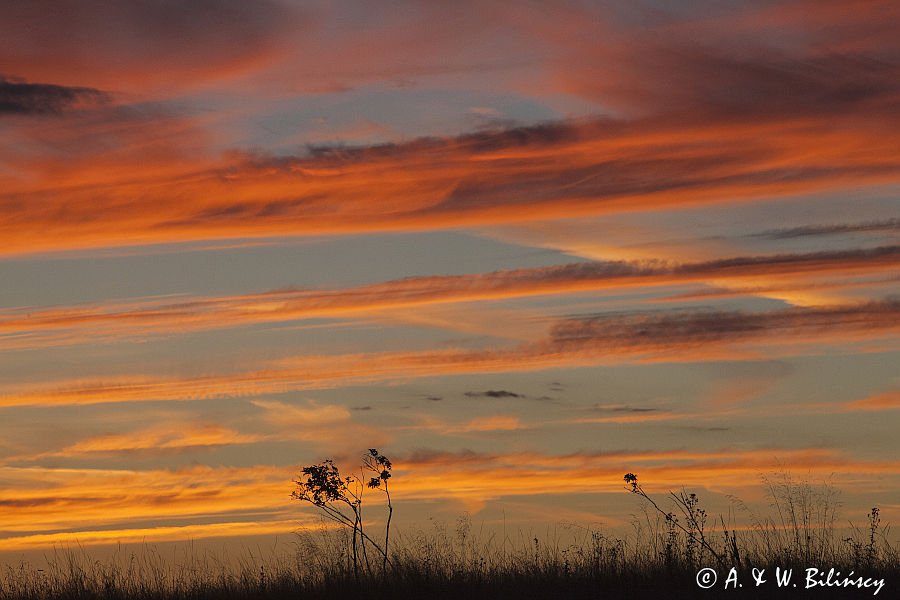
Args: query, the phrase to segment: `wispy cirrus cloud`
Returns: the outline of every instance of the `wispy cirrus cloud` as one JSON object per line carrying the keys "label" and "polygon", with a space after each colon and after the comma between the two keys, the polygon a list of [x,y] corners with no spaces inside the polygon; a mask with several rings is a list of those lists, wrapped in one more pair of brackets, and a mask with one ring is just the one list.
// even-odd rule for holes
{"label": "wispy cirrus cloud", "polygon": [[849,402],[844,405],[844,410],[849,412],[864,411],[884,411],[900,409],[900,390],[889,390],[884,392],[879,393],[857,400]]}
{"label": "wispy cirrus cloud", "polygon": [[386,430],[358,422],[348,407],[335,404],[323,404],[310,400],[301,403],[270,400],[253,400],[251,404],[263,410],[262,418],[271,434],[267,438],[273,440],[303,442],[314,446],[327,448],[329,452],[350,452],[355,450],[359,440],[365,440],[368,445],[383,446],[390,442],[393,436]]}
{"label": "wispy cirrus cloud", "polygon": [[511,372],[605,364],[631,364],[647,362],[677,362],[815,354],[829,345],[866,341],[883,341],[889,348],[900,325],[900,302],[889,300],[848,305],[775,310],[766,312],[726,311],[685,311],[673,313],[612,314],[564,319],[553,325],[545,339],[508,348],[487,348],[480,350],[445,350],[325,356],[302,356],[283,359],[262,370],[185,378],[139,376],[69,381],[48,384],[8,387],[0,396],[0,407],[72,405],[118,402],[197,400],[325,388],[365,382],[399,380],[453,374]]}
{"label": "wispy cirrus cloud", "polygon": [[855,332],[865,337],[867,331],[876,331],[886,327],[885,334],[899,326],[890,324],[900,313],[900,301],[889,301],[834,307],[800,308],[754,313],[738,311],[718,311],[658,313],[616,316],[604,315],[566,320],[552,328],[549,344],[556,348],[599,348],[615,342],[617,352],[634,351],[638,353],[664,352],[677,348],[683,351],[762,338],[766,338],[769,344],[810,342],[818,339],[825,342],[833,333],[842,338],[841,330],[852,337]]}
{"label": "wispy cirrus cloud", "polygon": [[[592,262],[454,276],[426,276],[409,278],[353,288],[322,290],[284,290],[247,295],[155,301],[151,300],[49,309],[25,308],[0,312],[0,348],[21,348],[60,345],[176,333],[317,318],[378,318],[378,312],[440,304],[645,287],[704,283],[732,287],[717,294],[746,295],[778,293],[787,297],[793,291],[850,285],[842,280],[816,284],[811,282],[824,276],[892,273],[900,263],[900,247],[889,246],[880,248],[731,258],[691,263],[674,263],[663,261],[634,261]],[[715,295],[717,290],[705,290],[704,294]],[[760,281],[770,282],[768,286],[756,285]]]}
{"label": "wispy cirrus cloud", "polygon": [[269,439],[264,435],[239,432],[225,426],[199,423],[169,423],[143,428],[123,433],[114,433],[91,436],[58,450],[29,456],[17,456],[7,460],[24,461],[34,461],[52,457],[56,458],[137,453],[148,454],[163,454],[175,452],[195,451],[199,449],[227,446],[252,444]]}
{"label": "wispy cirrus cloud", "polygon": [[818,225],[776,229],[754,234],[755,236],[778,240],[783,239],[862,233],[900,233],[900,219],[886,219],[882,220],[847,224]]}
{"label": "wispy cirrus cloud", "polygon": [[114,544],[147,544],[189,540],[246,536],[275,535],[284,535],[307,529],[321,530],[321,524],[311,520],[305,523],[299,521],[296,517],[282,520],[254,520],[226,521],[218,523],[171,526],[132,527],[117,529],[81,529],[74,531],[17,535],[0,538],[0,551],[9,552],[57,548],[75,543],[85,547]]}
{"label": "wispy cirrus cloud", "polygon": [[857,399],[838,403],[816,402],[799,404],[798,409],[817,414],[871,413],[878,413],[900,409],[900,390],[888,389]]}
{"label": "wispy cirrus cloud", "polygon": [[9,454],[3,459],[6,464],[42,464],[48,459],[76,459],[81,464],[85,461],[127,460],[136,458],[147,459],[186,454],[196,455],[219,449],[273,443],[300,443],[307,447],[324,448],[330,452],[355,450],[357,440],[364,439],[375,445],[384,445],[392,441],[388,432],[359,422],[352,411],[359,410],[336,404],[325,404],[310,400],[299,402],[252,400],[253,410],[241,419],[239,425],[216,422],[207,418],[176,413],[155,420],[151,425],[134,425],[140,420],[108,425],[115,431],[83,434],[75,441],[64,445],[54,444],[52,440],[39,440],[42,446],[49,449],[38,452]]}
{"label": "wispy cirrus cloud", "polygon": [[517,415],[497,414],[454,421],[449,421],[428,416],[420,416],[416,423],[402,428],[408,431],[422,431],[445,436],[451,436],[461,434],[494,434],[507,431],[515,431],[527,429],[535,429],[534,425],[523,422]]}
{"label": "wispy cirrus cloud", "polygon": [[[898,473],[897,466],[887,461],[861,461],[826,448],[803,448],[797,449],[761,447],[753,449],[724,448],[711,451],[694,451],[688,450],[581,452],[564,455],[544,455],[533,453],[420,452],[407,457],[403,473],[412,482],[404,492],[413,497],[426,490],[440,489],[442,480],[447,490],[453,490],[455,481],[460,483],[460,492],[478,500],[506,496],[557,493],[597,493],[597,486],[616,494],[621,490],[621,475],[630,470],[640,473],[662,489],[684,485],[703,486],[714,480],[717,486],[737,485],[745,486],[763,473],[776,467],[780,458],[812,472],[828,472],[865,477],[862,473],[880,472],[890,476]],[[854,466],[861,468],[856,475],[852,470]]]}
{"label": "wispy cirrus cloud", "polygon": [[87,468],[3,467],[0,472],[9,483],[0,495],[0,505],[18,508],[20,518],[14,518],[11,514],[0,518],[0,528],[8,534],[71,531],[74,522],[89,522],[93,527],[104,528],[118,524],[123,527],[138,527],[155,519],[178,519],[217,515],[220,520],[241,520],[242,515],[279,512],[283,510],[284,486],[290,479],[287,470],[270,467],[248,468],[219,468],[196,466],[176,470],[160,469],[140,470]]}
{"label": "wispy cirrus cloud", "polygon": [[[192,534],[203,537],[288,531],[312,520],[312,513],[298,514],[285,501],[295,469],[260,465],[249,467],[218,467],[196,466],[176,470],[164,469],[139,470],[26,467],[0,467],[0,476],[13,483],[0,491],[0,505],[16,509],[0,513],[0,529],[7,534],[0,542],[0,550],[41,547],[78,539],[90,544],[133,538],[143,533],[158,541],[184,539]],[[743,486],[785,460],[811,474],[836,475],[848,484],[861,483],[874,475],[893,478],[900,474],[896,461],[860,459],[833,449],[814,447],[796,448],[758,447],[749,449],[723,448],[705,451],[673,449],[590,452],[555,455],[532,452],[512,453],[487,453],[423,450],[395,457],[395,499],[404,501],[453,499],[471,504],[498,497],[535,496],[547,494],[622,494],[621,474],[634,470],[661,489],[683,486]],[[185,525],[153,526],[160,519]],[[203,517],[208,525],[197,525],[192,519]],[[85,523],[89,526],[72,527],[72,523]]]}
{"label": "wispy cirrus cloud", "polygon": [[[895,182],[900,170],[893,116],[872,116],[880,127],[856,124],[837,130],[829,120],[741,124],[620,122],[604,119],[549,124],[438,139],[424,139],[382,146],[314,151],[310,156],[273,158],[247,156],[211,164],[207,161],[174,164],[154,175],[98,171],[95,181],[65,185],[12,179],[0,198],[10,200],[0,214],[6,254],[133,244],[292,235],[296,236],[389,231],[428,230],[679,207],[811,192],[825,188],[856,187]],[[65,206],[68,219],[59,218]]]}

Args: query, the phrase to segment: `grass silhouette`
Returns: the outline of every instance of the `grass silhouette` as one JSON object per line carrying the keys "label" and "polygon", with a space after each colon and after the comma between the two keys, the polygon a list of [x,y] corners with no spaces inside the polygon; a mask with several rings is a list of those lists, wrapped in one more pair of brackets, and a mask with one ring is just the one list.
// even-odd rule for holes
{"label": "grass silhouette", "polygon": [[[636,519],[632,535],[615,538],[590,527],[568,526],[563,534],[544,539],[520,533],[513,540],[474,532],[469,516],[462,516],[452,528],[439,523],[430,528],[401,531],[392,542],[386,559],[375,567],[361,569],[359,532],[352,526],[298,533],[290,552],[266,557],[250,553],[233,560],[211,554],[189,555],[177,563],[166,559],[151,546],[129,553],[120,551],[106,561],[95,560],[86,549],[55,551],[41,570],[28,564],[8,565],[0,577],[0,600],[73,599],[201,599],[338,598],[520,598],[623,598],[865,598],[873,595],[874,589],[821,587],[805,590],[802,574],[807,567],[834,568],[846,575],[883,579],[886,583],[877,598],[895,598],[900,581],[900,556],[876,507],[870,511],[863,526],[837,529],[833,488],[797,482],[787,475],[763,481],[774,512],[765,518],[751,514],[751,526],[741,528],[709,520],[698,495],[682,492],[656,498],[644,491],[634,474],[625,475],[626,491],[638,495],[642,516]],[[719,581],[712,589],[701,589],[695,581],[699,568],[716,568]],[[776,588],[774,568],[794,569],[797,588]],[[742,588],[723,590],[724,577],[734,567]],[[768,583],[758,588],[753,585],[753,570],[765,570]],[[331,497],[340,501],[340,485]]]}

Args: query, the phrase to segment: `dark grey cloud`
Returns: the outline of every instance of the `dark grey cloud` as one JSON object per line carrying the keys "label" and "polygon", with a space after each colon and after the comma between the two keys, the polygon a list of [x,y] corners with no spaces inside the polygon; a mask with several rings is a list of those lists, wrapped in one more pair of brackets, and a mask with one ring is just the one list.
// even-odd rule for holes
{"label": "dark grey cloud", "polygon": [[595,404],[592,408],[597,411],[605,412],[624,413],[639,413],[660,412],[661,409],[657,408],[622,405]]}
{"label": "dark grey cloud", "polygon": [[[790,119],[796,117],[824,117],[866,110],[882,110],[896,102],[900,84],[900,44],[896,35],[899,15],[889,2],[867,2],[864,8],[841,2],[819,2],[783,0],[774,8],[765,2],[735,4],[725,19],[693,18],[685,22],[633,29],[618,43],[595,43],[587,38],[572,42],[579,60],[561,68],[563,79],[571,90],[621,109],[649,114],[677,113],[689,118]],[[651,22],[662,11],[645,6],[636,10],[642,23]],[[805,15],[815,13],[813,21]]]}
{"label": "dark grey cloud", "polygon": [[99,104],[109,101],[110,95],[97,89],[82,87],[71,87],[42,83],[29,83],[17,79],[0,76],[0,115],[55,115],[82,104]]}
{"label": "dark grey cloud", "polygon": [[4,64],[8,71],[37,79],[70,82],[73,78],[104,89],[133,90],[149,85],[171,86],[176,83],[190,83],[222,75],[264,59],[278,47],[278,41],[290,32],[301,36],[304,22],[297,5],[277,0],[195,0],[188,2],[173,0],[29,0],[25,2],[0,2],[0,39],[4,49]]}
{"label": "dark grey cloud", "polygon": [[770,239],[786,239],[823,236],[844,234],[865,233],[900,232],[900,219],[890,219],[849,224],[816,225],[774,229],[754,234],[753,237],[760,237]]}
{"label": "dark grey cloud", "polygon": [[764,312],[720,311],[696,311],[677,313],[606,314],[593,317],[580,317],[562,321],[553,328],[547,345],[559,351],[571,351],[587,348],[610,348],[611,352],[626,350],[657,350],[693,347],[770,336],[811,336],[832,334],[844,331],[880,330],[900,324],[900,299],[889,299],[882,301],[830,307],[794,308]]}
{"label": "dark grey cloud", "polygon": [[464,133],[451,137],[422,137],[401,142],[390,142],[368,145],[322,144],[310,144],[306,146],[305,156],[272,157],[264,154],[246,154],[246,165],[264,168],[281,167],[290,170],[299,160],[312,161],[331,165],[361,163],[376,160],[421,155],[433,155],[465,153],[474,155],[527,146],[532,147],[551,147],[584,139],[593,138],[601,134],[607,136],[624,130],[624,124],[610,119],[596,118],[590,120],[574,121],[563,120],[516,126],[505,129],[493,129]]}
{"label": "dark grey cloud", "polygon": [[788,267],[793,268],[806,265],[812,266],[819,265],[836,265],[846,262],[867,262],[892,261],[900,257],[900,246],[883,246],[870,249],[857,249],[815,252],[809,253],[795,253],[731,258],[681,265],[673,269],[671,273],[699,274],[703,273],[724,272],[733,269],[737,271],[748,270],[758,267],[764,268],[770,273],[775,273],[779,267]]}
{"label": "dark grey cloud", "polygon": [[669,88],[695,106],[702,106],[706,111],[748,115],[765,114],[792,116],[803,113],[833,114],[846,112],[891,96],[900,90],[900,69],[894,56],[889,61],[860,53],[828,54],[809,59],[771,51],[748,55],[729,55],[703,48],[687,49],[683,47],[676,50],[661,48],[661,54],[668,53],[678,64],[677,75],[685,84],[680,92]]}
{"label": "dark grey cloud", "polygon": [[733,430],[731,427],[717,426],[710,426],[706,427],[702,426],[685,426],[677,428],[680,429],[702,433],[711,432],[725,432]]}
{"label": "dark grey cloud", "polygon": [[486,390],[488,391],[478,392],[470,391],[465,393],[464,396],[472,398],[481,397],[501,399],[504,398],[523,398],[523,395],[513,392],[505,390]]}

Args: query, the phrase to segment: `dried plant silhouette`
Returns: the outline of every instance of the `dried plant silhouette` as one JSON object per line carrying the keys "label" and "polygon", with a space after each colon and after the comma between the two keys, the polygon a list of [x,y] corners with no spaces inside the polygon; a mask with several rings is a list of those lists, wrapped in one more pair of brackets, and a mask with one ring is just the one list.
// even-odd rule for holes
{"label": "dried plant silhouette", "polygon": [[[368,551],[371,546],[381,555],[382,573],[386,573],[389,560],[390,525],[393,512],[388,481],[391,477],[392,464],[390,460],[375,449],[370,449],[363,458],[359,475],[342,476],[333,460],[327,459],[321,463],[303,467],[298,478],[294,480],[296,487],[290,497],[311,504],[319,509],[322,515],[341,526],[351,530],[351,560],[354,576],[358,578],[362,568],[368,573],[372,572]],[[366,533],[363,519],[364,493],[366,489],[376,489],[385,493],[387,512],[383,546],[374,540]]]}
{"label": "dried plant silhouette", "polygon": [[[183,559],[170,562],[153,547],[142,546],[130,553],[120,548],[110,560],[100,561],[85,550],[53,552],[41,570],[25,563],[7,567],[0,577],[0,600],[98,600],[102,598],[154,600],[198,600],[296,597],[311,600],[341,597],[398,599],[407,598],[525,599],[529,598],[606,599],[681,598],[763,598],[772,597],[770,589],[698,590],[694,578],[700,567],[737,568],[748,582],[751,570],[824,565],[886,579],[889,591],[877,597],[891,597],[900,581],[900,554],[878,507],[872,508],[862,525],[839,529],[835,488],[796,481],[787,474],[762,478],[772,512],[762,517],[743,507],[750,521],[740,526],[721,517],[721,537],[713,531],[712,520],[695,492],[648,491],[633,472],[625,474],[626,491],[639,497],[644,519],[635,517],[632,533],[616,537],[591,526],[564,523],[542,535],[520,530],[513,535],[473,532],[471,516],[463,515],[452,529],[435,520],[430,528],[402,531],[391,539],[393,463],[376,449],[369,449],[352,475],[343,474],[332,459],[301,468],[291,497],[316,509],[326,520],[321,528],[299,531],[292,551],[264,557],[257,551],[233,559],[223,555],[186,553]],[[856,598],[869,596],[871,590],[816,589],[815,598]],[[383,538],[370,532],[375,507],[383,508]],[[371,502],[368,492],[384,494],[381,502]]]}
{"label": "dried plant silhouette", "polygon": [[370,477],[366,487],[373,489],[378,489],[384,492],[386,499],[387,515],[385,525],[385,532],[383,552],[383,559],[382,570],[386,573],[389,551],[390,529],[393,511],[389,487],[389,479],[391,478],[392,464],[390,460],[375,449],[369,449],[369,454],[363,457],[363,467],[375,475]]}
{"label": "dried plant silhouette", "polygon": [[664,511],[644,490],[639,483],[636,475],[630,472],[624,475],[624,480],[629,487],[630,492],[639,496],[649,503],[658,513],[664,517],[667,527],[666,560],[670,565],[674,558],[674,548],[677,537],[676,530],[680,530],[686,537],[686,541],[684,558],[688,566],[693,567],[703,562],[705,557],[703,553],[708,552],[720,566],[725,564],[725,555],[718,552],[710,545],[704,533],[707,517],[706,511],[699,506],[699,499],[695,493],[688,494],[682,490],[680,493],[670,492],[669,495],[685,521],[686,525],[682,525],[677,515],[670,511]]}

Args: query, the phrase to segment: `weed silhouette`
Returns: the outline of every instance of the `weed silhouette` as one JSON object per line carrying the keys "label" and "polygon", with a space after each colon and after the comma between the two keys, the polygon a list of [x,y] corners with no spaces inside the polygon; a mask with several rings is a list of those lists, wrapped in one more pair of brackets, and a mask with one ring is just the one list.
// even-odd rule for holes
{"label": "weed silhouette", "polygon": [[[389,561],[388,546],[390,535],[390,524],[393,511],[388,483],[391,476],[392,464],[390,460],[375,449],[370,449],[363,458],[359,476],[342,476],[338,468],[331,459],[301,469],[301,474],[294,481],[296,488],[291,494],[292,498],[316,506],[326,518],[351,531],[350,555],[354,576],[358,579],[362,569],[371,575],[372,569],[368,554],[369,548],[374,548],[382,557],[382,574],[386,573]],[[363,518],[364,492],[366,488],[380,490],[385,493],[387,500],[387,516],[383,546],[371,538],[365,531]],[[365,471],[376,474],[366,481]]]}
{"label": "weed silhouette", "polygon": [[[392,462],[373,448],[364,455],[357,474],[347,477],[330,459],[301,469],[292,497],[310,505],[338,525],[298,532],[294,545],[264,558],[260,552],[234,557],[188,551],[183,559],[167,558],[153,547],[141,546],[137,552],[121,550],[104,562],[84,549],[54,552],[40,569],[23,562],[0,569],[0,600],[272,600],[290,597],[317,600],[348,596],[359,600],[450,599],[542,599],[546,598],[642,600],[648,598],[773,598],[773,586],[723,590],[724,567],[739,569],[742,582],[752,582],[751,570],[820,566],[885,579],[888,588],[877,597],[892,597],[900,575],[900,556],[878,507],[871,509],[860,527],[851,527],[850,537],[837,536],[832,528],[835,490],[794,481],[788,476],[767,480],[773,516],[752,518],[749,528],[723,524],[724,540],[714,536],[699,496],[688,491],[659,495],[646,491],[634,473],[625,475],[626,491],[637,495],[647,520],[646,527],[636,520],[634,533],[617,538],[588,525],[562,524],[543,535],[521,530],[509,536],[475,529],[468,515],[450,526],[433,519],[429,528],[391,531],[386,521],[383,539],[364,527],[365,492],[383,492],[387,520],[391,518]],[[700,567],[716,566],[721,579],[717,589],[699,590],[694,580]],[[860,598],[869,595],[858,589],[817,588],[815,598]],[[787,600],[810,594],[774,594]]]}

